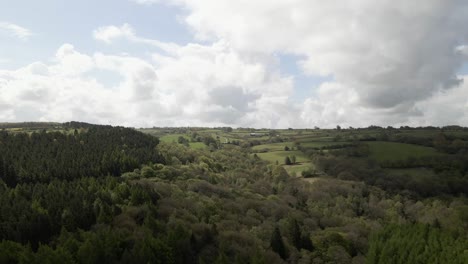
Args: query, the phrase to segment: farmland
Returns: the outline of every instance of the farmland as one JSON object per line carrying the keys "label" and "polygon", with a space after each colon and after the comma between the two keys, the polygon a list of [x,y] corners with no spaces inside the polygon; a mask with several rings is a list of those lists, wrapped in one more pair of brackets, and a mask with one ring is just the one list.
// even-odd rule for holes
{"label": "farmland", "polygon": [[380,162],[385,161],[391,161],[402,160],[410,158],[418,158],[436,155],[438,154],[434,148],[409,144],[393,142],[368,142],[370,149],[370,157]]}
{"label": "farmland", "polygon": [[[462,257],[466,248],[468,176],[468,132],[463,129],[399,129],[387,128],[345,129],[303,129],[161,128],[133,129],[73,122],[62,124],[6,124],[0,132],[0,198],[6,208],[0,218],[1,229],[0,258],[17,263],[31,258],[45,263],[49,255],[59,256],[67,263],[97,263],[110,252],[109,258],[149,263],[171,263],[179,256],[178,264],[197,257],[203,263],[261,263],[312,263],[364,263],[386,248],[403,252],[407,249],[387,240],[388,236],[403,239],[412,245],[426,244],[425,239],[448,241],[449,246],[434,244],[433,255],[443,251],[454,259]],[[281,258],[270,245],[280,240],[290,257]],[[402,229],[408,234],[398,234]]]}
{"label": "farmland", "polygon": [[[290,175],[299,175],[304,171],[315,170],[319,167],[313,162],[322,155],[344,155],[359,156],[359,159],[366,159],[373,160],[387,167],[398,169],[398,162],[419,161],[415,166],[424,166],[431,157],[445,156],[445,154],[437,150],[432,144],[435,137],[440,134],[440,130],[433,129],[391,128],[385,129],[372,127],[367,129],[281,129],[277,130],[259,129],[203,128],[163,128],[143,129],[142,132],[158,136],[162,142],[170,143],[179,141],[182,136],[187,142],[187,146],[194,149],[218,149],[228,145],[237,145],[247,149],[258,158],[270,164],[277,164],[283,166]],[[461,130],[444,131],[447,137],[460,137],[468,140],[468,132]],[[293,164],[285,164],[287,157],[294,160]]]}

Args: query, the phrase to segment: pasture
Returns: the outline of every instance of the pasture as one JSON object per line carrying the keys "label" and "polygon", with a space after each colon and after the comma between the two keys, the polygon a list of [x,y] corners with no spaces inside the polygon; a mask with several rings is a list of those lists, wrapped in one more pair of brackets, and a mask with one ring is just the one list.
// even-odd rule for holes
{"label": "pasture", "polygon": [[285,158],[289,156],[291,158],[292,156],[296,156],[296,162],[300,163],[304,162],[308,162],[310,160],[300,151],[270,151],[272,152],[258,153],[257,154],[257,155],[260,159],[265,160],[273,164],[277,162],[281,165],[285,164]]}
{"label": "pasture", "polygon": [[293,142],[281,142],[277,143],[274,143],[258,145],[251,148],[255,152],[267,152],[280,151],[284,151],[284,150],[286,146],[290,149],[294,146]]}
{"label": "pasture", "polygon": [[178,138],[181,136],[185,137],[186,139],[190,140],[190,139],[187,135],[183,134],[168,134],[170,135],[166,135],[159,138],[161,142],[165,142],[169,143],[174,142],[178,142]]}
{"label": "pasture", "polygon": [[370,152],[370,157],[380,162],[387,161],[394,161],[403,160],[407,159],[411,157],[418,158],[426,156],[433,156],[438,154],[434,148],[410,144],[391,142],[385,142],[378,141],[374,142],[367,142]]}
{"label": "pasture", "polygon": [[299,163],[292,165],[285,165],[283,166],[288,173],[289,175],[293,176],[300,177],[302,172],[305,171],[310,170],[315,168],[311,162],[305,162],[303,163]]}

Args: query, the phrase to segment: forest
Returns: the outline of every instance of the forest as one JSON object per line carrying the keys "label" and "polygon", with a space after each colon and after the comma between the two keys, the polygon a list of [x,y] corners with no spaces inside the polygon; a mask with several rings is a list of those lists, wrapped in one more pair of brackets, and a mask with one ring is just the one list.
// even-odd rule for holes
{"label": "forest", "polygon": [[279,130],[223,127],[215,128],[152,128],[140,129],[70,122],[66,123],[0,123],[0,263],[302,263],[468,263],[468,129],[460,127],[386,128],[372,126],[367,128],[301,129],[285,129]]}

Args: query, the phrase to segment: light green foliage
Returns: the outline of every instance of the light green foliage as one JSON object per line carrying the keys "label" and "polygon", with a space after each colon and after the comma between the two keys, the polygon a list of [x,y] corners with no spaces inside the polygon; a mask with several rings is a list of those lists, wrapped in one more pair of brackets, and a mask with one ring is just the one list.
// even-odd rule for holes
{"label": "light green foliage", "polygon": [[160,136],[160,141],[163,142],[171,143],[172,142],[178,142],[179,137],[182,137],[180,136],[187,138],[185,139],[190,139],[183,134],[171,134],[169,135],[165,135],[161,137]]}
{"label": "light green foliage", "polygon": [[190,142],[189,144],[190,148],[197,149],[206,149],[207,147],[204,143],[200,142]]}

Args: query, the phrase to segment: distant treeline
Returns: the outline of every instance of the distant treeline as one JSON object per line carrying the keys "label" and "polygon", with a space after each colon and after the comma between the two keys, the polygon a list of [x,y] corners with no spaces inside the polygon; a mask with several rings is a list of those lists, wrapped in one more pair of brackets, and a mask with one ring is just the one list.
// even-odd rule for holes
{"label": "distant treeline", "polygon": [[29,122],[11,123],[6,122],[4,123],[0,123],[0,129],[13,128],[29,128],[27,129],[36,128],[49,128],[57,126],[61,126],[63,124],[52,122]]}
{"label": "distant treeline", "polygon": [[[468,127],[464,127],[456,125],[452,125],[439,127],[433,126],[419,127],[401,126],[398,128],[390,126],[384,127],[372,125],[365,128],[354,128],[350,127],[349,129],[364,130],[441,130],[441,129],[445,131],[468,131]],[[344,128],[339,128],[342,129]]]}
{"label": "distant treeline", "polygon": [[[386,162],[380,165],[374,161],[366,159],[357,159],[354,157],[338,157],[334,156],[322,157],[319,156],[315,158],[315,163],[319,169],[334,177],[345,180],[363,181],[367,184],[377,186],[388,191],[401,193],[410,192],[417,197],[428,197],[442,195],[468,195],[468,156],[460,155],[452,156],[441,156],[416,158],[400,161]],[[409,175],[392,173],[382,168],[399,168],[399,169],[423,167],[433,169],[434,174],[426,174],[415,177]]]}

